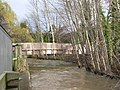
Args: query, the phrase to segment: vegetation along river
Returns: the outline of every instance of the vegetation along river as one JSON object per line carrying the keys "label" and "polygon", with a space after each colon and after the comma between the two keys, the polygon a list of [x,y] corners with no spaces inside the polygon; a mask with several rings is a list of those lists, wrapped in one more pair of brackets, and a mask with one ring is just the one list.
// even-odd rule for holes
{"label": "vegetation along river", "polygon": [[[31,76],[31,82],[30,82],[32,90],[115,90],[115,88],[116,85],[118,81],[119,80],[111,79],[108,77],[97,75],[94,74],[90,72],[85,71],[85,69],[80,69],[75,65],[69,62],[60,61],[52,60],[43,60],[33,59],[29,59],[29,63]],[[116,89],[116,90],[120,90],[118,89],[120,88]]]}

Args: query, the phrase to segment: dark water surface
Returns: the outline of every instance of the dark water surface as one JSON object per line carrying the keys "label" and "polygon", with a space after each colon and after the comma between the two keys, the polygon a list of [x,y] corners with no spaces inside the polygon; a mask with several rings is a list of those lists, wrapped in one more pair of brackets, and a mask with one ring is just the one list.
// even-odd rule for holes
{"label": "dark water surface", "polygon": [[29,63],[31,75],[31,84],[32,90],[114,90],[114,88],[116,85],[118,81],[118,80],[108,78],[104,76],[95,75],[92,73],[85,71],[84,67],[83,69],[81,69],[77,68],[77,66],[67,62],[51,60],[41,60],[29,59]]}

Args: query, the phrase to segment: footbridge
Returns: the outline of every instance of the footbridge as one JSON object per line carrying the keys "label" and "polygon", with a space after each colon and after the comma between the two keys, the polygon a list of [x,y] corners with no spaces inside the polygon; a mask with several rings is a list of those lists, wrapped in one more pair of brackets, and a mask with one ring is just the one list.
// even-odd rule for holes
{"label": "footbridge", "polygon": [[66,54],[75,54],[77,52],[79,54],[83,53],[82,52],[81,46],[79,45],[68,44],[60,43],[17,43],[23,47],[21,47],[22,51],[22,54],[25,55],[55,55],[59,54],[57,55]]}

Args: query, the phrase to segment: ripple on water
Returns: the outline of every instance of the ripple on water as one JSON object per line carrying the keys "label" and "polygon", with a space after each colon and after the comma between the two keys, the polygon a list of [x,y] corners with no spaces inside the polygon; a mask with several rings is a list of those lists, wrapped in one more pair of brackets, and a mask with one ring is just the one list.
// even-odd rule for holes
{"label": "ripple on water", "polygon": [[[38,61],[42,63],[38,63],[41,64],[43,64],[40,66],[47,66],[45,67],[40,68],[42,67],[40,67],[36,69],[34,69],[30,68],[32,80],[31,79],[32,85],[32,90],[112,90],[112,88],[116,85],[117,81],[118,80],[112,80],[108,78],[99,76],[89,72],[86,72],[85,69],[80,69],[73,65],[74,66],[70,66],[71,63],[69,64],[65,62],[65,64],[62,60],[62,62],[55,61],[51,61],[55,64],[57,64],[53,66],[55,67],[52,67],[53,63],[52,65],[50,61],[46,61],[47,60],[43,61]],[[43,65],[44,64],[46,64],[47,62],[47,65]]]}

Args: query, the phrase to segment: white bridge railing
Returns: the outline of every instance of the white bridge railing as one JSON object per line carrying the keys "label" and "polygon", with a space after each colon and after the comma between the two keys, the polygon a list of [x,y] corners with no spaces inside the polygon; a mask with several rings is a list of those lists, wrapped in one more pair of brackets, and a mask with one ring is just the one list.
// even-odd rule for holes
{"label": "white bridge railing", "polygon": [[83,53],[81,51],[81,46],[79,45],[65,44],[61,43],[63,44],[59,43],[19,43],[22,47],[22,54],[25,55],[36,55],[34,54],[38,55],[51,54],[75,54],[76,52],[76,50],[79,54]]}

